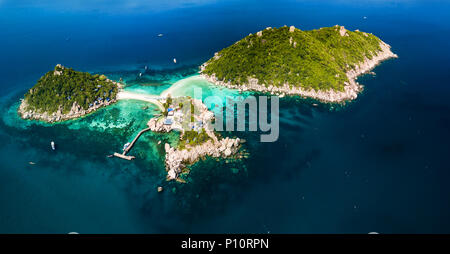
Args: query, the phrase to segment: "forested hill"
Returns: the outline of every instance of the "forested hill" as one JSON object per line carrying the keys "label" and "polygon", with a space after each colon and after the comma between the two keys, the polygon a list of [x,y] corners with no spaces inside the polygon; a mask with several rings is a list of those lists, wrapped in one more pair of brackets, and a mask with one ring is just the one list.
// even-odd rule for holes
{"label": "forested hill", "polygon": [[350,31],[341,26],[326,27],[315,30],[305,31],[296,28],[287,26],[279,28],[268,28],[255,34],[251,34],[230,46],[220,51],[212,58],[205,63],[203,73],[209,75],[215,74],[216,80],[238,84],[244,84],[248,82],[248,78],[256,78],[260,84],[279,86],[287,83],[292,86],[300,86],[305,89],[326,90],[332,89],[338,91],[343,91],[344,83],[349,80],[345,73],[367,58],[370,59],[381,50],[380,46],[381,40],[372,34],[358,31]]}
{"label": "forested hill", "polygon": [[75,101],[85,110],[97,103],[109,101],[115,99],[118,91],[117,83],[108,79],[103,75],[92,75],[88,73],[76,71],[71,68],[67,68],[57,64],[54,70],[48,72],[40,78],[36,85],[31,88],[25,95],[24,99],[30,108],[44,112],[52,113],[57,111],[60,106],[63,108],[63,113],[68,112],[71,108]]}

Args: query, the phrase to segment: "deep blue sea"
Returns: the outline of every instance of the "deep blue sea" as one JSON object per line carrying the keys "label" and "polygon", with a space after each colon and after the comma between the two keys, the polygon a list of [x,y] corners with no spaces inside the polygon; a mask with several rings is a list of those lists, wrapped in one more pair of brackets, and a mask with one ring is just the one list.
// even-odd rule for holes
{"label": "deep blue sea", "polygon": [[[443,1],[370,0],[366,1],[222,1],[218,0],[134,1],[69,0],[63,1],[0,0],[0,233],[223,233],[366,233],[374,231],[381,233],[450,233],[450,14],[450,3]],[[258,132],[225,133],[247,139],[244,149],[251,155],[241,163],[207,159],[192,166],[188,183],[166,182],[163,147],[155,145],[157,141],[170,142],[175,135],[145,134],[132,151],[137,159],[131,162],[105,158],[106,154],[116,151],[143,127],[153,112],[140,110],[146,103],[124,101],[78,120],[52,125],[20,120],[15,111],[22,95],[45,73],[59,63],[77,70],[106,74],[115,80],[122,76],[131,89],[161,91],[177,81],[195,74],[199,65],[219,50],[247,35],[268,27],[292,25],[304,30],[336,25],[373,33],[390,45],[399,58],[386,61],[374,69],[375,74],[358,78],[365,88],[356,101],[343,105],[313,105],[313,101],[292,97],[280,98],[280,137],[276,143],[260,143]],[[58,149],[53,153],[49,146],[50,140],[55,140]],[[156,186],[164,186],[164,192],[157,193]]]}

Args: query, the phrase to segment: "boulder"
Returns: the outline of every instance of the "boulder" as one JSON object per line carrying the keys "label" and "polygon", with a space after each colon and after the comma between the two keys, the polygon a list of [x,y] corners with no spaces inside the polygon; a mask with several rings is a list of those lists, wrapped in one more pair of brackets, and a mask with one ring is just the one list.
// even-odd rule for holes
{"label": "boulder", "polygon": [[347,31],[344,26],[340,26],[339,28],[339,32],[340,36],[348,36]]}
{"label": "boulder", "polygon": [[167,143],[165,143],[165,149],[166,153],[169,152],[170,148],[170,145]]}
{"label": "boulder", "polygon": [[232,153],[230,148],[226,148],[224,152],[225,157],[226,156],[230,156],[231,154]]}

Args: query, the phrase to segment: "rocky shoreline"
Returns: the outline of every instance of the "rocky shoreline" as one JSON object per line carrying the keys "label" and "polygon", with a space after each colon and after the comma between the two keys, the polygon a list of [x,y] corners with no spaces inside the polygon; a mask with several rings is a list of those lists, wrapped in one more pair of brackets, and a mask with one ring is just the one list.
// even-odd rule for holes
{"label": "rocky shoreline", "polygon": [[165,150],[166,154],[165,159],[166,169],[168,173],[167,180],[177,179],[185,166],[189,164],[193,164],[200,159],[206,156],[217,158],[227,158],[237,154],[240,147],[241,142],[239,138],[233,139],[227,137],[218,141],[210,140],[202,144],[195,146],[188,146],[184,149],[180,150],[170,146],[167,142],[165,145]]}
{"label": "rocky shoreline", "polygon": [[[167,143],[164,144],[165,152],[165,164],[167,173],[167,180],[174,180],[183,181],[179,177],[183,170],[188,165],[190,165],[207,156],[215,158],[227,158],[237,156],[242,141],[238,138],[225,138],[219,139],[212,129],[210,124],[214,117],[214,115],[200,100],[194,99],[190,99],[197,110],[194,117],[197,123],[200,122],[203,129],[209,137],[207,141],[199,144],[193,145],[188,144],[182,149],[178,147],[172,147]],[[181,132],[180,138],[181,140],[186,131],[181,124],[176,121],[169,125],[164,124],[164,117],[158,116],[150,119],[147,124],[151,131],[156,132],[168,133],[173,130],[177,130]]]}
{"label": "rocky shoreline", "polygon": [[[58,122],[73,119],[78,118],[93,112],[98,109],[112,104],[116,102],[118,98],[113,98],[108,101],[103,100],[86,109],[84,109],[76,102],[73,103],[71,108],[68,113],[63,113],[61,105],[56,112],[50,113],[30,108],[25,99],[22,99],[20,105],[18,109],[18,113],[21,118],[29,120],[37,120],[44,121],[50,123]],[[111,80],[107,80],[114,83],[120,89],[122,88],[122,84]]]}
{"label": "rocky shoreline", "polygon": [[231,82],[225,82],[217,79],[214,74],[210,75],[203,73],[207,63],[204,63],[200,68],[200,75],[211,83],[233,89],[237,89],[241,91],[252,91],[263,92],[281,96],[288,95],[297,95],[311,98],[326,102],[341,102],[349,100],[353,100],[357,98],[358,94],[363,88],[356,80],[358,76],[367,72],[368,72],[381,62],[390,58],[397,58],[398,56],[391,51],[391,46],[381,41],[380,46],[381,50],[370,59],[366,58],[363,62],[359,63],[356,67],[346,73],[349,81],[345,83],[344,91],[340,91],[330,90],[326,91],[306,90],[299,87],[292,87],[287,83],[280,87],[276,87],[272,85],[259,84],[257,79],[253,78],[248,78],[248,83],[243,85],[232,84]]}
{"label": "rocky shoreline", "polygon": [[29,109],[26,101],[23,99],[18,109],[18,113],[23,119],[34,120],[38,120],[47,122],[52,123],[67,120],[78,118],[88,114],[98,109],[112,104],[116,102],[116,99],[112,99],[108,102],[104,101],[99,103],[85,110],[76,102],[73,103],[71,110],[67,113],[63,114],[61,106],[57,111],[50,114],[47,112],[42,112],[33,109]]}

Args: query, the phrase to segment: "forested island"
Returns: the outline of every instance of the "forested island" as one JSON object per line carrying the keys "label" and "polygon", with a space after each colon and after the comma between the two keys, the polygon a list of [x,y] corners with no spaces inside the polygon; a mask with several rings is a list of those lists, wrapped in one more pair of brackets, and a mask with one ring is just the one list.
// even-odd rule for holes
{"label": "forested island", "polygon": [[168,173],[166,178],[169,180],[186,181],[182,178],[189,173],[188,166],[207,156],[214,158],[240,159],[246,156],[245,152],[239,149],[244,141],[237,138],[224,137],[214,130],[212,123],[214,118],[214,113],[207,108],[205,104],[200,100],[194,99],[188,96],[183,96],[172,98],[168,96],[159,99],[164,106],[164,110],[162,114],[151,118],[147,124],[151,131],[165,133],[174,130],[180,133],[180,139],[172,147],[169,143],[164,144],[166,169]]}
{"label": "forested island", "polygon": [[211,82],[231,88],[237,88],[241,90],[251,90],[283,95],[288,94],[305,96],[329,102],[336,102],[354,99],[362,88],[355,80],[357,76],[372,69],[377,63],[389,58],[398,57],[390,50],[390,46],[372,34],[359,31],[360,30],[350,31],[341,26],[337,26],[304,31],[294,27],[268,28],[255,34],[251,34],[230,46],[216,53],[215,56],[201,66],[201,74]]}
{"label": "forested island", "polygon": [[18,110],[19,115],[25,119],[34,119],[49,122],[55,122],[80,117],[97,109],[115,102],[118,91],[121,85],[117,82],[110,80],[104,75],[97,74],[93,75],[85,72],[76,71],[58,64],[54,70],[48,72],[38,80],[37,84],[32,87],[25,95]]}

